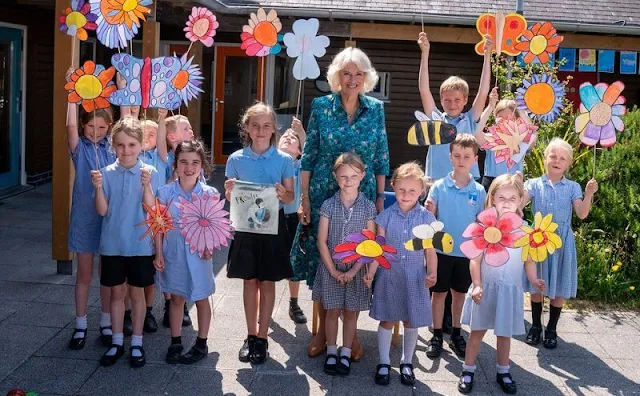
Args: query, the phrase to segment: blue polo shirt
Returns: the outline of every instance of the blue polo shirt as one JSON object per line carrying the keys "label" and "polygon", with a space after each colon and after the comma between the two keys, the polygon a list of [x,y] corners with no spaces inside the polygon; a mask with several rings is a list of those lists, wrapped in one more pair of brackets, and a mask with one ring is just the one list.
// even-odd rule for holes
{"label": "blue polo shirt", "polygon": [[291,203],[283,206],[285,214],[292,214],[296,213],[299,208],[301,199],[301,182],[300,178],[301,162],[300,160],[294,160],[293,164],[294,170],[294,201]]}
{"label": "blue polo shirt", "polygon": [[505,174],[509,174],[513,175],[519,172],[523,173],[523,166],[524,158],[519,162],[515,163],[513,167],[510,170],[507,165],[507,161],[502,162],[498,165],[495,161],[495,153],[490,150],[486,150],[485,164],[484,171],[484,176],[491,177],[496,177]]}
{"label": "blue polo shirt", "polygon": [[[267,151],[261,154],[256,153],[248,146],[236,151],[228,157],[225,173],[226,178],[234,178],[242,181],[255,183],[272,185],[276,183],[282,184],[285,179],[294,178],[294,170],[292,158],[287,154],[279,150],[272,144]],[[284,206],[280,200],[280,209]]]}
{"label": "blue polo shirt", "polygon": [[[140,151],[139,158],[146,164],[153,166],[157,171],[160,176],[160,180],[167,173],[167,169],[169,158],[167,155],[167,162],[163,162],[158,152],[157,148],[147,151]],[[166,179],[161,181],[163,185]],[[171,161],[171,165],[174,163]]]}
{"label": "blue polo shirt", "polygon": [[100,255],[117,256],[149,256],[154,254],[152,241],[148,237],[141,241],[139,239],[146,230],[146,226],[138,224],[146,220],[146,212],[143,207],[143,187],[141,181],[141,168],[149,169],[151,173],[151,189],[155,192],[161,184],[159,174],[153,166],[144,164],[139,158],[137,164],[129,169],[120,165],[118,160],[112,164],[101,169],[103,180],[103,191],[108,203],[108,209],[103,221],[99,251]]}
{"label": "blue polo shirt", "polygon": [[465,257],[460,249],[460,245],[464,240],[462,235],[467,226],[472,223],[476,222],[477,215],[483,210],[486,194],[483,186],[472,179],[465,187],[461,188],[457,186],[452,178],[452,172],[444,178],[436,181],[429,191],[428,199],[432,199],[436,203],[437,209],[437,220],[444,223],[444,231],[450,234],[454,241],[454,250],[448,255],[459,257]]}
{"label": "blue polo shirt", "polygon": [[[438,145],[429,145],[425,163],[425,175],[435,180],[441,179],[447,176],[454,169],[450,159],[450,144],[442,144]],[[458,133],[474,134],[476,129],[477,123],[473,118],[472,112],[461,113],[458,117],[453,118],[441,112],[437,108],[433,111],[440,116],[448,123],[455,125]],[[478,165],[476,162],[471,170],[474,180],[480,177]]]}

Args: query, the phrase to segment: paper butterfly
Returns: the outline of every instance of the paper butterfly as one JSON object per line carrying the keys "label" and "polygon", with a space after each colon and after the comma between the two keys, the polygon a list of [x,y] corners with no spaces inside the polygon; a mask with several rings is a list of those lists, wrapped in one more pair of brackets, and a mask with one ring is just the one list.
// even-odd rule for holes
{"label": "paper butterfly", "polygon": [[484,35],[488,34],[496,44],[496,53],[498,49],[505,54],[513,56],[517,55],[521,52],[516,50],[515,46],[519,38],[527,28],[527,24],[526,20],[522,15],[514,13],[504,15],[503,25],[503,29],[497,32],[497,25],[496,15],[486,13],[480,15],[476,22],[476,28],[482,39],[475,47],[476,53],[480,55],[484,55],[484,44],[485,42]]}

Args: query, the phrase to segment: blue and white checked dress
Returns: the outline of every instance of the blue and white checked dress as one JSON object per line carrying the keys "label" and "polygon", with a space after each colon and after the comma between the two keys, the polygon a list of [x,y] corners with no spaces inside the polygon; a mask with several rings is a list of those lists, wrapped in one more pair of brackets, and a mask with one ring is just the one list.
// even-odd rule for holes
{"label": "blue and white checked dress", "polygon": [[380,321],[408,321],[411,328],[425,327],[432,325],[432,315],[429,291],[425,284],[426,274],[424,250],[409,251],[404,247],[404,243],[413,238],[412,230],[416,225],[429,224],[435,221],[434,215],[418,204],[406,214],[403,214],[397,202],[376,216],[376,224],[385,230],[386,242],[398,250],[397,257],[400,261],[391,263],[391,269],[377,268],[370,317]]}
{"label": "blue and white checked dress", "polygon": [[[577,255],[574,235],[571,226],[571,221],[573,210],[573,201],[584,198],[579,183],[564,178],[554,185],[548,180],[547,175],[541,177],[525,181],[525,188],[531,199],[533,213],[540,212],[544,216],[552,212],[554,222],[558,224],[556,232],[562,240],[563,244],[562,248],[557,250],[542,263],[537,265],[538,271],[543,271],[537,275],[546,281],[545,295],[552,299],[557,297],[568,298],[576,297],[577,289]],[[525,284],[525,289],[533,293],[541,293],[528,282],[526,276],[522,279]]]}
{"label": "blue and white checked dress", "polygon": [[[350,283],[342,286],[331,276],[322,261],[318,266],[312,290],[312,301],[320,301],[325,309],[343,309],[356,312],[369,310],[371,294],[370,289],[365,286],[363,280],[365,272],[365,266],[361,269]],[[330,198],[325,201],[320,210],[320,216],[329,218],[328,240],[327,238],[328,248],[333,256],[334,247],[344,241],[347,235],[360,232],[365,229],[368,221],[375,219],[376,213],[375,204],[366,198],[361,192],[351,208],[345,208],[340,199],[340,190]],[[341,272],[347,272],[351,267],[353,263],[345,264],[338,262],[334,262],[335,267]]]}

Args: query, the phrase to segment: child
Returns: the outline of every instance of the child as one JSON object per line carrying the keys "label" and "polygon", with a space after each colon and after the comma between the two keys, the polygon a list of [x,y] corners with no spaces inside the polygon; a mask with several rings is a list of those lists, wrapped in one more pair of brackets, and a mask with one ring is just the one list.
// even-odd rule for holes
{"label": "child", "polygon": [[[358,312],[368,310],[370,302],[370,289],[364,283],[365,268],[363,264],[355,262],[346,264],[335,260],[332,257],[336,245],[342,243],[349,234],[359,233],[365,228],[375,233],[375,223],[376,209],[375,204],[367,199],[359,190],[359,186],[366,172],[364,163],[357,154],[349,152],[339,155],[333,167],[333,173],[338,183],[339,191],[332,197],[324,201],[321,208],[317,239],[318,248],[323,265],[318,266],[312,293],[313,300],[321,302],[326,311],[325,328],[327,343],[327,354],[323,372],[329,375],[346,375],[350,374],[351,356],[351,348],[356,332]],[[338,320],[342,313],[343,320],[343,343],[339,359],[337,353]]]}
{"label": "child", "polygon": [[[470,267],[473,286],[469,288],[464,305],[463,323],[470,325],[471,331],[466,351],[465,360],[458,384],[458,390],[464,394],[471,392],[473,385],[473,379],[476,368],[475,364],[486,329],[493,329],[497,339],[497,370],[496,379],[505,393],[512,394],[516,393],[516,385],[509,372],[509,354],[511,337],[524,334],[524,301],[522,281],[525,270],[528,280],[539,290],[544,290],[544,280],[536,278],[536,264],[530,259],[523,263],[521,248],[505,248],[509,254],[509,259],[504,265],[494,266],[486,263],[482,254],[471,261]],[[499,218],[514,217],[522,217],[521,207],[524,197],[524,189],[520,176],[510,175],[501,175],[493,181],[487,194],[486,208],[495,208]]]}
{"label": "child", "polygon": [[[419,79],[419,88],[424,111],[429,118],[434,112],[440,116],[447,122],[455,125],[458,133],[473,134],[476,129],[476,123],[482,114],[490,88],[491,70],[491,52],[493,43],[489,36],[485,36],[485,43],[484,60],[479,89],[470,111],[462,113],[468,101],[469,89],[467,82],[458,77],[452,75],[440,85],[440,102],[443,108],[444,112],[438,110],[430,90],[430,86],[428,66],[430,46],[426,33],[420,32],[418,42],[422,52]],[[447,158],[449,151],[449,144],[442,144],[429,146],[426,158],[425,174],[433,181],[446,177],[453,170]],[[477,163],[472,166],[473,177],[479,180],[479,172]]]}
{"label": "child", "polygon": [[[298,224],[298,216],[297,212],[300,205],[300,181],[299,177],[300,169],[300,158],[304,144],[305,131],[300,121],[294,117],[291,128],[286,130],[284,134],[280,137],[278,144],[278,149],[290,155],[293,159],[294,173],[294,192],[295,196],[293,202],[284,206],[284,210],[289,238],[286,243],[290,252],[292,246]],[[289,310],[289,316],[296,324],[305,324],[307,319],[298,303],[299,281],[289,280],[290,303]]]}
{"label": "child", "polygon": [[[211,307],[208,297],[215,292],[213,265],[211,254],[207,252],[201,257],[198,252],[190,253],[188,245],[179,230],[167,232],[164,243],[162,234],[158,234],[155,239],[156,257],[154,263],[156,270],[163,273],[160,279],[163,290],[171,294],[170,314],[171,320],[171,343],[166,356],[166,361],[171,364],[181,363],[192,364],[208,356],[207,337],[212,316]],[[170,202],[178,202],[179,196],[192,201],[192,193],[202,198],[202,194],[218,195],[217,190],[199,179],[203,168],[208,175],[210,168],[202,142],[193,140],[180,143],[176,150],[176,171],[179,179],[159,188],[157,196],[162,205],[166,205]],[[194,301],[198,311],[198,336],[194,346],[185,354],[181,356],[183,349],[181,338],[181,329],[185,300]],[[178,219],[179,209],[173,204],[168,208],[173,218]]]}
{"label": "child", "polygon": [[[82,137],[78,134],[77,104],[68,104],[67,118],[68,122],[67,128],[69,152],[74,165],[75,172],[68,240],[68,250],[76,253],[78,264],[75,292],[76,317],[74,330],[69,345],[70,349],[78,350],[84,348],[87,330],[87,310],[89,290],[93,272],[93,259],[99,248],[102,220],[96,211],[92,196],[93,188],[90,182],[90,172],[115,161],[107,136],[113,120],[110,108],[97,110],[93,112],[83,112],[81,119]],[[110,292],[108,287],[100,287],[101,307],[100,332],[101,343],[106,346],[110,345],[112,333],[110,309]]]}
{"label": "child", "polygon": [[[248,335],[239,352],[239,361],[263,364],[268,356],[268,332],[275,301],[275,282],[292,277],[292,272],[287,245],[288,234],[282,206],[292,202],[294,198],[293,185],[294,172],[291,157],[275,148],[276,116],[272,108],[259,101],[245,111],[240,123],[240,134],[244,147],[229,156],[226,167],[225,198],[229,200],[236,180],[255,183],[275,185],[280,205],[277,235],[236,232],[229,250],[228,267],[228,277],[244,279],[243,296]],[[260,320],[258,327],[258,312]]]}
{"label": "child", "polygon": [[460,359],[465,357],[466,342],[461,334],[460,318],[465,294],[471,284],[469,261],[460,250],[463,232],[468,225],[475,222],[477,214],[481,212],[486,193],[483,187],[473,180],[470,170],[477,161],[478,146],[472,134],[458,134],[454,142],[450,144],[450,159],[453,165],[453,171],[444,178],[436,181],[430,190],[427,200],[427,209],[436,215],[437,220],[443,222],[447,231],[452,237],[454,241],[453,251],[448,255],[438,251],[437,284],[431,288],[434,334],[427,346],[427,357],[438,358],[442,350],[443,340],[442,327],[446,294],[450,289],[452,296],[452,331],[449,346]]}
{"label": "child", "polygon": [[111,366],[124,354],[123,332],[125,288],[128,284],[132,305],[133,335],[131,340],[130,363],[131,367],[143,367],[146,361],[142,341],[143,322],[145,315],[145,301],[143,288],[154,284],[153,245],[149,240],[139,240],[146,228],[137,225],[147,218],[141,202],[154,207],[154,189],[158,187],[159,181],[158,173],[152,166],[143,164],[139,157],[143,141],[141,123],[132,117],[127,117],[117,122],[113,129],[112,142],[117,158],[116,162],[103,168],[99,171],[91,171],[91,177],[95,190],[95,203],[98,214],[104,217],[99,251],[102,257],[101,285],[111,288],[111,308],[113,323],[112,345],[99,361],[102,366]]}
{"label": "child", "polygon": [[[488,120],[489,116],[493,113],[496,120],[507,118],[511,118],[522,119],[526,124],[532,123],[526,114],[517,109],[517,105],[515,101],[511,99],[505,99],[498,101],[499,97],[497,88],[494,88],[489,95],[489,104],[483,113],[476,129],[475,136],[476,140],[480,146],[484,145],[487,141],[484,129]],[[492,181],[498,176],[504,174],[510,174],[523,173],[523,164],[524,160],[517,162],[510,170],[507,166],[506,161],[499,164],[495,163],[495,153],[491,150],[486,150],[484,170],[484,174],[482,178],[482,184],[487,192]],[[530,149],[536,144],[534,139],[529,147]]]}
{"label": "child", "polygon": [[426,185],[423,172],[416,162],[402,164],[393,174],[391,184],[395,192],[396,202],[376,217],[377,234],[385,237],[388,244],[397,248],[400,261],[392,264],[390,269],[382,269],[377,272],[378,262],[372,263],[365,278],[369,283],[377,273],[370,316],[380,322],[378,334],[379,363],[374,377],[377,385],[389,385],[390,359],[389,355],[394,322],[403,321],[404,330],[403,345],[403,354],[400,366],[400,378],[402,384],[412,386],[415,381],[412,362],[417,341],[418,328],[432,325],[431,303],[428,288],[436,285],[437,257],[434,248],[412,251],[406,250],[405,243],[414,238],[412,231],[415,226],[434,223],[435,216],[417,202]]}
{"label": "child", "polygon": [[[584,198],[579,184],[566,178],[565,174],[573,159],[573,150],[570,144],[560,138],[553,138],[544,151],[546,173],[538,178],[528,180],[525,184],[525,204],[531,201],[533,213],[541,212],[543,216],[552,213],[554,222],[558,224],[556,232],[562,240],[562,247],[541,263],[542,277],[546,283],[546,295],[550,300],[550,314],[544,337],[544,347],[552,349],[557,347],[556,327],[565,299],[575,297],[577,290],[577,256],[574,235],[571,226],[572,208],[580,219],[586,218],[589,213],[594,194],[598,191],[598,183],[592,178],[586,185]],[[532,325],[525,341],[531,345],[537,345],[541,340],[542,325],[541,319],[543,296],[529,287],[531,293]]]}

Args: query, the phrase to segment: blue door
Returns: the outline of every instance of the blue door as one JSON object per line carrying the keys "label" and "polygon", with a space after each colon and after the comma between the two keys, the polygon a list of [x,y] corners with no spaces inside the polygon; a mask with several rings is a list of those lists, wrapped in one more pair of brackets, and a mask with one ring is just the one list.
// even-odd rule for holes
{"label": "blue door", "polygon": [[20,181],[20,160],[21,146],[20,142],[21,132],[21,106],[22,66],[22,31],[18,29],[0,27],[0,189],[17,185]]}

